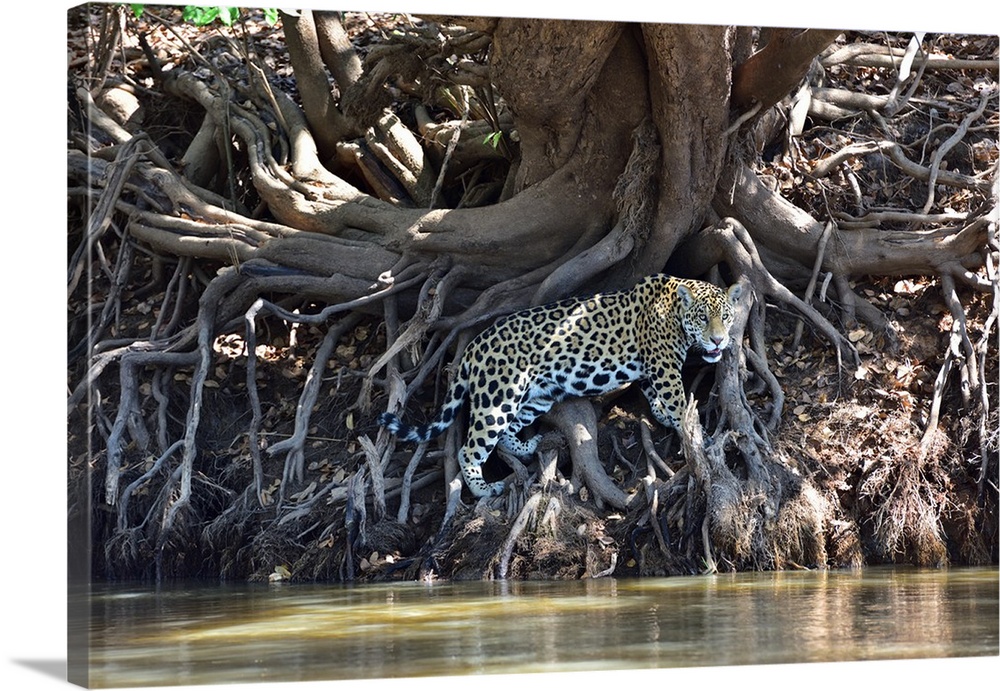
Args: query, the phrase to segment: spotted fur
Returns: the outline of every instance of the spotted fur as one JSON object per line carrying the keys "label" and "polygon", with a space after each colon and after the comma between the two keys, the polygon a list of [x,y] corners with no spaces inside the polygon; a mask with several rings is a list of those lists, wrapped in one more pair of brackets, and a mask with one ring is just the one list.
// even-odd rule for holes
{"label": "spotted fur", "polygon": [[466,348],[444,403],[436,418],[426,425],[409,426],[394,414],[384,413],[378,421],[402,440],[421,442],[437,437],[452,424],[466,401],[470,404],[468,437],[458,461],[468,487],[476,496],[496,496],[503,492],[503,482],[486,483],[481,466],[497,445],[518,457],[528,458],[538,446],[540,435],[523,441],[515,435],[556,403],[569,397],[596,396],[639,380],[655,418],[663,425],[678,428],[685,398],[680,372],[688,350],[696,346],[706,362],[717,362],[728,345],[735,304],[742,290],[739,283],[724,290],[706,282],[656,275],[643,280],[630,290],[606,293],[530,308],[503,318],[474,338]]}

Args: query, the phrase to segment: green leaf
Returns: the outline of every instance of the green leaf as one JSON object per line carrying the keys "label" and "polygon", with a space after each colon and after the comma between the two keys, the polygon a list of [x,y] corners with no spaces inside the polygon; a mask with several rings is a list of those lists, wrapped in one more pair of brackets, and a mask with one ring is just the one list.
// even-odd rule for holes
{"label": "green leaf", "polygon": [[215,20],[219,14],[219,7],[185,6],[182,13],[182,18],[198,26],[206,26]]}
{"label": "green leaf", "polygon": [[484,137],[483,143],[490,146],[495,149],[498,147],[503,136],[503,131],[496,131]]}
{"label": "green leaf", "polygon": [[279,18],[279,13],[277,8],[265,8],[264,11],[264,16],[265,20],[269,25],[274,26],[277,22]]}
{"label": "green leaf", "polygon": [[238,20],[240,15],[240,10],[236,7],[218,7],[220,12],[219,17],[220,21],[226,26],[230,26]]}
{"label": "green leaf", "polygon": [[185,21],[189,21],[197,26],[205,26],[212,23],[217,19],[227,26],[230,26],[239,19],[240,11],[238,7],[215,6],[213,7],[185,6],[183,10],[182,16]]}
{"label": "green leaf", "polygon": [[141,18],[144,11],[144,4],[136,4],[134,3],[129,5],[136,19]]}

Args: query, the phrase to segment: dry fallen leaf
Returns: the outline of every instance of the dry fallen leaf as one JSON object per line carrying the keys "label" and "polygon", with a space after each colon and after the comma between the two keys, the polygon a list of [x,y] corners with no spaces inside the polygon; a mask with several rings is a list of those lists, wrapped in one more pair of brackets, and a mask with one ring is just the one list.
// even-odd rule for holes
{"label": "dry fallen leaf", "polygon": [[294,501],[301,501],[306,499],[311,496],[317,487],[317,482],[313,481],[310,485],[300,492],[292,495],[290,499]]}
{"label": "dry fallen leaf", "polygon": [[290,571],[285,565],[277,565],[268,578],[269,582],[278,582],[290,579],[291,575]]}

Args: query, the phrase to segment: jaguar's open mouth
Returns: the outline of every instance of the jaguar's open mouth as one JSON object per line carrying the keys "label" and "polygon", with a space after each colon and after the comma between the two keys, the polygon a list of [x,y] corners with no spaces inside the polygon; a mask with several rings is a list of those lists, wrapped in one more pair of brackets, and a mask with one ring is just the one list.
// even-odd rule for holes
{"label": "jaguar's open mouth", "polygon": [[703,359],[708,362],[711,363],[717,362],[721,357],[722,353],[721,349],[715,348],[716,349],[708,350],[706,349],[703,354]]}

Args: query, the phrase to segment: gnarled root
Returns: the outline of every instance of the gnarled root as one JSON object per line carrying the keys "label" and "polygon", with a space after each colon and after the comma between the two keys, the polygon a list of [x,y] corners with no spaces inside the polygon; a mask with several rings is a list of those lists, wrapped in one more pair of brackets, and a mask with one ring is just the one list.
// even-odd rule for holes
{"label": "gnarled root", "polygon": [[618,508],[623,509],[634,503],[635,495],[631,497],[613,483],[602,467],[598,453],[597,440],[597,420],[593,404],[585,400],[570,400],[555,406],[546,417],[564,434],[568,442],[570,455],[573,463],[573,475],[570,483],[572,488],[577,489],[584,485],[588,487],[598,507],[602,507],[605,503]]}
{"label": "gnarled root", "polygon": [[489,501],[480,502],[462,522],[457,524],[452,534],[439,545],[441,551],[450,555],[459,555],[457,564],[443,566],[455,569],[448,574],[455,579],[595,578],[610,575],[618,561],[618,550],[604,528],[603,522],[590,502],[584,502],[560,489],[534,492],[514,515],[497,511]]}
{"label": "gnarled root", "polygon": [[823,498],[809,482],[791,470],[786,460],[766,447],[758,448],[751,436],[736,430],[717,431],[705,442],[693,404],[685,417],[682,439],[688,466],[696,479],[697,492],[704,494],[704,514],[699,513],[701,546],[706,571],[724,570],[799,568],[827,564],[827,553],[825,534],[829,508]]}

